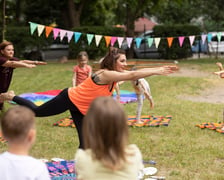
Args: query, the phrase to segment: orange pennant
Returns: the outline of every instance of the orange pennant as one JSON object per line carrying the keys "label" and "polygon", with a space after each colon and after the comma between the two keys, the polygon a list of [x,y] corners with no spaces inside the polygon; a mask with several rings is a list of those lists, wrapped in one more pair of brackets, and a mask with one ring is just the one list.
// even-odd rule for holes
{"label": "orange pennant", "polygon": [[168,45],[170,48],[171,46],[173,41],[173,37],[167,37]]}
{"label": "orange pennant", "polygon": [[110,43],[112,37],[110,36],[104,36],[106,43],[106,47],[108,47]]}
{"label": "orange pennant", "polygon": [[45,26],[45,33],[47,38],[53,29],[53,27],[47,26]]}

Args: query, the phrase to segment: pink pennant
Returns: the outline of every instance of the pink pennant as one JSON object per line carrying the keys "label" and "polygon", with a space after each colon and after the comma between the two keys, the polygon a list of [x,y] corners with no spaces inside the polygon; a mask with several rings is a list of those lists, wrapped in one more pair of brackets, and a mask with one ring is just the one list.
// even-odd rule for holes
{"label": "pink pennant", "polygon": [[179,36],[181,37],[178,37],[180,47],[182,47],[185,37],[183,36]]}
{"label": "pink pennant", "polygon": [[110,41],[111,45],[111,46],[115,46],[114,45],[117,39],[117,37],[111,37],[111,43]]}
{"label": "pink pennant", "polygon": [[61,30],[57,28],[53,28],[53,33],[54,41],[56,39],[60,31]]}
{"label": "pink pennant", "polygon": [[203,34],[202,36],[201,34],[202,44],[204,44],[207,36],[207,34]]}

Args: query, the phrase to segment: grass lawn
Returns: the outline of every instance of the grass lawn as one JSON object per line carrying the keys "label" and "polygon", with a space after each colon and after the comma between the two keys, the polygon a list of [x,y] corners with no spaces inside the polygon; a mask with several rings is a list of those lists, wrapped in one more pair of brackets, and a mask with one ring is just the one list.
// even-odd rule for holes
{"label": "grass lawn", "polygon": [[[167,76],[153,76],[146,79],[150,84],[152,93],[155,103],[155,108],[150,111],[148,101],[144,101],[143,115],[151,114],[154,115],[172,115],[172,119],[168,127],[130,128],[130,143],[134,143],[138,145],[143,155],[143,160],[153,160],[157,163],[155,166],[158,170],[157,175],[165,176],[169,180],[224,180],[224,135],[211,130],[195,127],[195,125],[204,122],[215,122],[222,121],[223,104],[214,104],[210,103],[194,102],[177,98],[182,95],[195,95],[199,94],[201,90],[212,86],[218,77],[212,74],[211,77],[189,77]],[[69,111],[59,115],[41,118],[37,118],[37,128],[38,130],[36,142],[31,151],[31,155],[37,158],[42,158],[49,159],[57,157],[69,160],[73,159],[78,145],[78,140],[75,128],[61,127],[56,127],[52,124],[60,119],[69,116]],[[49,62],[47,66],[42,66],[32,69],[19,68],[15,70],[13,80],[9,90],[14,90],[16,94],[31,92],[37,92],[56,89],[61,89],[72,86],[72,68],[75,62],[71,61],[65,64],[61,64],[54,62]],[[201,71],[212,73],[217,70],[214,59],[201,59],[199,60],[184,60],[179,62],[179,67],[196,67]],[[128,115],[135,115],[136,103],[131,103],[124,106],[125,110]],[[121,89],[133,91],[130,83],[128,82],[121,85]],[[6,144],[0,143],[0,153],[6,150]],[[6,103],[6,109],[12,105]],[[218,60],[224,62],[223,58]]]}

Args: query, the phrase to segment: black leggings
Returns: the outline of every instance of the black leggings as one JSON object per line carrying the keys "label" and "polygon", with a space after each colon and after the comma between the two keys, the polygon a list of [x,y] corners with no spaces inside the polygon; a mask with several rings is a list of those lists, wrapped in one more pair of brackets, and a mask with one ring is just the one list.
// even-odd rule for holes
{"label": "black leggings", "polygon": [[29,108],[35,113],[36,117],[42,117],[54,115],[62,113],[66,111],[67,110],[69,110],[73,119],[73,121],[76,127],[78,133],[79,141],[80,143],[79,148],[83,148],[82,128],[83,118],[84,116],[79,110],[70,100],[68,96],[68,88],[67,88],[62,91],[62,92],[52,99],[48,101],[40,106],[36,106],[33,102],[30,101],[25,99],[18,96],[15,96],[12,100],[18,104],[21,105],[25,106]]}

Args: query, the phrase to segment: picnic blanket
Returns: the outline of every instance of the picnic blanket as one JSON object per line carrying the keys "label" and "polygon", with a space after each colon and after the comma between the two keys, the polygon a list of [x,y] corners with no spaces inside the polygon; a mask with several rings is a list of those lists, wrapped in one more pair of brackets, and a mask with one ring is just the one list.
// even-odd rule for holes
{"label": "picnic blanket", "polygon": [[[143,115],[142,114],[141,119],[143,122],[144,123],[138,124],[134,123],[136,122],[135,116],[128,116],[128,120],[127,122],[128,126],[133,127],[155,127],[164,126],[168,126],[170,121],[172,118],[172,116],[171,115],[163,116],[144,115]],[[71,117],[67,117],[67,118],[60,119],[60,120],[53,124],[54,126],[67,127],[72,127],[74,128],[75,126]]]}
{"label": "picnic blanket", "polygon": [[64,160],[66,161],[49,162],[46,162],[47,167],[51,178],[53,180],[71,180],[75,180],[76,178],[76,176],[74,170],[75,162],[71,160],[72,161],[68,161]]}
{"label": "picnic blanket", "polygon": [[[35,104],[39,106],[40,105],[48,101],[53,98],[61,92],[63,90],[57,89],[59,90],[50,90],[41,92],[29,93],[24,93],[19,95],[19,96],[31,101]],[[134,102],[138,101],[137,100],[137,96],[135,92],[133,92],[125,90],[120,90],[120,103],[124,104]],[[113,98],[116,99],[116,92],[113,93]]]}
{"label": "picnic blanket", "polygon": [[206,129],[215,130],[217,132],[224,134],[224,123],[219,123],[205,122],[206,123],[196,124],[195,126],[200,128],[203,129],[208,128]]}

